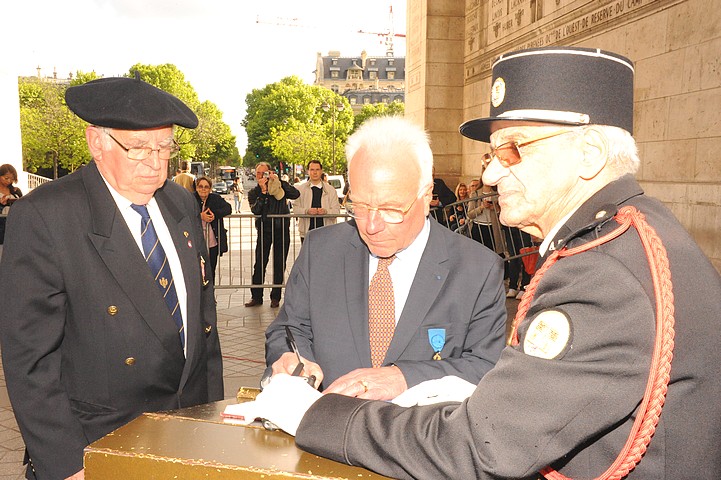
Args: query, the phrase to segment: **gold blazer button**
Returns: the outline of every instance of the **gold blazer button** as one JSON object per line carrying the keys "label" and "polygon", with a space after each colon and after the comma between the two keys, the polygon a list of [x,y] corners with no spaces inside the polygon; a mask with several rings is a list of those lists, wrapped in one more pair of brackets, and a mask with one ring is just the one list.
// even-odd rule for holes
{"label": "gold blazer button", "polygon": [[136,361],[134,357],[129,357],[125,359],[125,364],[129,366],[131,366],[135,364],[135,360]]}
{"label": "gold blazer button", "polygon": [[107,311],[108,314],[112,316],[116,315],[118,312],[118,307],[114,305],[110,305],[112,306],[108,306]]}

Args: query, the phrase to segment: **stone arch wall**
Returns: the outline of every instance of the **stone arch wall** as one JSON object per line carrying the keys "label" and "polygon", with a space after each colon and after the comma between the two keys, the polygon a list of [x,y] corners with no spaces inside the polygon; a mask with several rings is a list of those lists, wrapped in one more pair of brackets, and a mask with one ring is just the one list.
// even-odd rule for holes
{"label": "stone arch wall", "polygon": [[479,159],[484,152],[484,145],[464,139],[458,132],[458,127],[464,120],[489,114],[490,64],[498,54],[515,49],[541,46],[568,45],[601,48],[622,54],[633,60],[636,68],[634,134],[639,146],[642,164],[638,177],[646,191],[664,202],[687,228],[716,267],[721,272],[721,65],[721,9],[709,0],[409,0],[407,10],[406,114],[430,131],[438,174],[452,187],[480,174]]}

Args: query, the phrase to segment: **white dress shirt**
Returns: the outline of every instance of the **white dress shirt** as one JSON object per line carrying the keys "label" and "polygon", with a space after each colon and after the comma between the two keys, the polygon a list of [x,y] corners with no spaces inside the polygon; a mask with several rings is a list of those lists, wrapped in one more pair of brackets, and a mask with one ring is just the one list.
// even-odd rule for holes
{"label": "white dress shirt", "polygon": [[[407,248],[395,254],[396,258],[390,265],[388,269],[392,280],[395,303],[395,320],[397,324],[406,302],[418,267],[429,237],[430,231],[430,221],[427,217],[421,231],[411,244]],[[370,253],[369,260],[369,284],[378,267],[378,258]]]}
{"label": "white dress shirt", "polygon": [[[146,205],[159,240],[165,252],[172,274],[181,312],[186,338],[185,345],[187,349],[187,337],[187,292],[180,260],[171,236],[154,196]],[[144,258],[141,235],[141,216],[131,207],[132,202],[121,195],[103,178],[140,251]]]}

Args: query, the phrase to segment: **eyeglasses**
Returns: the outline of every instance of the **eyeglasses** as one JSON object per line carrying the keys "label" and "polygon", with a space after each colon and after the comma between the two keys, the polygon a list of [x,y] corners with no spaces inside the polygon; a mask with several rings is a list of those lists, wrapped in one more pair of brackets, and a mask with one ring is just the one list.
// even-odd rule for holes
{"label": "eyeglasses", "polygon": [[422,190],[406,209],[400,209],[389,207],[372,207],[363,203],[351,201],[347,203],[346,208],[347,213],[352,217],[356,219],[365,219],[371,211],[377,211],[385,223],[394,224],[402,223],[406,215],[424,192]]}
{"label": "eyeglasses", "polygon": [[173,138],[171,146],[159,147],[154,149],[150,147],[135,147],[127,148],[121,143],[109,132],[105,130],[105,132],[112,140],[126,152],[127,156],[130,160],[141,161],[145,160],[151,156],[152,152],[156,151],[160,160],[168,160],[178,155],[180,148],[176,141]]}
{"label": "eyeglasses", "polygon": [[201,184],[196,186],[196,189],[209,189],[212,187],[204,185]]}
{"label": "eyeglasses", "polygon": [[[495,148],[491,148],[491,152],[486,154],[482,158],[482,163],[484,168],[488,166],[493,160],[498,160],[501,165],[506,168],[520,163],[522,160],[520,148],[531,144],[537,142],[555,137],[567,133],[572,133],[574,130],[561,130],[553,133],[529,140],[521,141],[523,142],[512,141],[506,142]],[[504,150],[503,153],[498,151]]]}

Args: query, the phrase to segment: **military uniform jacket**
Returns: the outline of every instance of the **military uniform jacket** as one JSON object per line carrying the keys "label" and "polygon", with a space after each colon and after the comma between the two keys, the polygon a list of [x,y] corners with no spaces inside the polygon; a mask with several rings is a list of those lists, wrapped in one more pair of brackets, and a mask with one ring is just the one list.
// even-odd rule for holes
{"label": "military uniform jacket", "polygon": [[208,259],[195,200],[181,186],[169,181],[154,194],[177,249],[187,289],[187,359],[183,354],[175,325],[139,249],[93,161],[78,172],[42,186],[16,203],[10,216],[0,278],[4,306],[0,311],[0,334],[3,364],[10,399],[38,479],[64,478],[82,469],[83,447],[145,412],[172,409],[223,399],[222,363],[218,338],[212,280],[203,285],[201,259]]}
{"label": "military uniform jacket", "polygon": [[[504,345],[506,310],[500,257],[485,247],[430,220],[430,234],[384,361],[384,365],[395,364],[402,372],[409,387],[425,380],[455,375],[475,383],[494,366]],[[324,373],[323,389],[339,377],[355,369],[371,367],[368,321],[368,274],[369,252],[358,233],[354,220],[309,231],[288,280],[284,304],[275,320],[266,330],[266,362],[269,366],[288,350],[284,325],[291,325],[301,356],[319,364]],[[433,360],[434,350],[429,340],[429,329],[444,329],[445,341],[440,352],[441,360]]]}
{"label": "military uniform jacket", "polygon": [[[558,260],[542,278],[520,331],[520,344],[505,349],[496,367],[484,376],[474,394],[463,402],[405,409],[382,402],[372,402],[334,395],[323,396],[306,414],[297,432],[297,445],[311,452],[398,478],[446,478],[453,479],[540,478],[536,472],[549,465],[568,477],[588,479],[602,474],[618,456],[628,436],[647,381],[655,333],[655,303],[646,256],[633,227],[617,239],[580,254]],[[646,195],[630,175],[605,186],[576,211],[552,241],[555,248],[581,245],[618,227],[615,221],[598,222],[595,215],[602,210],[613,212],[616,206],[632,205],[642,212],[661,238],[668,253],[675,297],[675,348],[667,397],[656,432],[639,464],[625,477],[630,480],[718,479],[721,472],[721,383],[718,379],[718,367],[721,363],[721,278],[692,239],[666,208]],[[554,359],[529,354],[527,337],[536,318],[559,313],[569,320],[571,339]]]}

